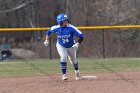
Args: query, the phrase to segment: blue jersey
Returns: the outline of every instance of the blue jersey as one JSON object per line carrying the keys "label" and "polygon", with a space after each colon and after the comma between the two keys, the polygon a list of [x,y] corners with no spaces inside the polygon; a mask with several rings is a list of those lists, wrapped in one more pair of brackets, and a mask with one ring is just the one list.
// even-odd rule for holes
{"label": "blue jersey", "polygon": [[53,26],[48,30],[46,34],[49,36],[53,33],[55,33],[57,36],[57,41],[58,43],[66,48],[69,48],[73,46],[75,42],[74,37],[75,36],[79,37],[79,38],[83,37],[82,38],[84,37],[83,33],[74,26],[70,24],[69,23],[66,27],[62,27],[59,25]]}

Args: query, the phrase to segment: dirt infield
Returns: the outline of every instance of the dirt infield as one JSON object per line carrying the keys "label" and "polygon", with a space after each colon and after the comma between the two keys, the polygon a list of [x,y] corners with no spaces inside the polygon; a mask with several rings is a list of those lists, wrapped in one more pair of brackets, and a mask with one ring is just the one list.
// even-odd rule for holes
{"label": "dirt infield", "polygon": [[63,81],[60,79],[61,75],[56,75],[38,76],[33,76],[15,77],[1,77],[0,80],[0,93],[140,93],[140,72],[122,72],[120,73],[91,73],[85,74],[87,73],[81,73],[81,75],[94,75],[98,77],[98,79],[94,80],[84,80],[76,81],[73,74],[68,74],[69,81]]}

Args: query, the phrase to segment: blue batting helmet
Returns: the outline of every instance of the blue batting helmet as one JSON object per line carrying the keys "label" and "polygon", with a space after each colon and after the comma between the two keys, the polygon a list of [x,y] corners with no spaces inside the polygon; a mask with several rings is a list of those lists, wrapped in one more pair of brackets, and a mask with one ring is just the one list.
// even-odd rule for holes
{"label": "blue batting helmet", "polygon": [[62,21],[67,20],[68,20],[68,19],[67,15],[62,13],[63,14],[59,14],[57,17],[57,23],[60,25],[62,25]]}

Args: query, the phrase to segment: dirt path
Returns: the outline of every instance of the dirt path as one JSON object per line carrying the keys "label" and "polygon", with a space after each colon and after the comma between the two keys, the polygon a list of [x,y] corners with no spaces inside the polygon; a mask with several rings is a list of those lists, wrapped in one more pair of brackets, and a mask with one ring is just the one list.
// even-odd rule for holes
{"label": "dirt path", "polygon": [[74,75],[70,74],[68,74],[69,79],[68,81],[64,81],[60,80],[61,75],[57,75],[39,76],[35,76],[17,77],[1,77],[0,80],[0,93],[140,93],[140,72],[123,72],[121,73],[115,73],[117,74],[109,73],[91,73],[85,74],[87,73],[83,73],[80,75],[94,75],[98,77],[98,79],[94,80],[82,80],[78,81],[74,80]]}

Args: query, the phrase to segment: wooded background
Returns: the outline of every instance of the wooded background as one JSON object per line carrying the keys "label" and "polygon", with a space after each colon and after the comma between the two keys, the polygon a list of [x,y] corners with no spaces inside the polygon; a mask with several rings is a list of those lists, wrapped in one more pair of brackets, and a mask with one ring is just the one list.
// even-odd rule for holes
{"label": "wooded background", "polygon": [[[56,24],[56,16],[61,13],[66,13],[70,19],[70,23],[76,26],[88,26],[111,25],[131,25],[140,24],[139,19],[140,21],[140,0],[0,0],[0,28],[25,27],[49,27]],[[140,33],[139,29],[110,29],[104,30],[81,30],[85,35],[85,39],[79,48],[78,53],[78,57],[90,57],[103,58],[103,48],[105,53],[104,52],[106,58],[115,57],[140,57]],[[34,31],[26,32],[0,32],[0,44],[11,44],[13,53],[17,58],[50,58],[50,47],[45,47],[43,44],[45,31]],[[55,49],[56,37],[52,36],[51,50],[51,54],[53,58],[57,58],[58,54],[56,48]],[[104,49],[103,46],[103,34],[104,36]],[[27,54],[31,54],[28,57]]]}

